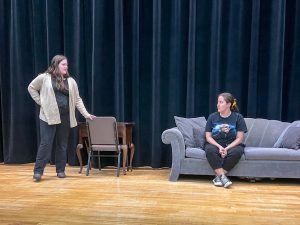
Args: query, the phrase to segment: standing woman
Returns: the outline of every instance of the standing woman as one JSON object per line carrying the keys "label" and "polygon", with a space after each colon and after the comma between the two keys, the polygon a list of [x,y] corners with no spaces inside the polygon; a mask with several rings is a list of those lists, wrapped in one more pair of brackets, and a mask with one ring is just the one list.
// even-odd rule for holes
{"label": "standing woman", "polygon": [[229,93],[222,93],[218,95],[218,100],[217,107],[218,111],[211,114],[208,118],[205,131],[206,131],[206,143],[204,147],[206,154],[207,159],[210,165],[214,169],[216,176],[213,180],[214,186],[222,186],[226,188],[230,186],[233,183],[226,177],[226,173],[232,169],[239,161],[244,151],[244,147],[245,147],[243,143],[244,135],[247,131],[246,124],[242,115],[238,113],[238,107],[235,98]]}
{"label": "standing woman", "polygon": [[68,61],[66,57],[62,55],[56,55],[53,58],[49,67],[44,73],[40,74],[29,84],[28,89],[29,92],[34,101],[40,106],[40,112],[39,116],[40,120],[40,133],[41,139],[37,154],[33,178],[36,181],[40,181],[43,175],[44,169],[50,158],[53,142],[55,140],[55,160],[57,177],[62,178],[66,178],[65,169],[67,158],[66,150],[67,148],[70,128],[77,126],[77,122],[75,116],[75,106],[85,118],[93,119],[95,116],[88,113],[80,97],[77,84],[73,78],[71,78],[68,72]]}

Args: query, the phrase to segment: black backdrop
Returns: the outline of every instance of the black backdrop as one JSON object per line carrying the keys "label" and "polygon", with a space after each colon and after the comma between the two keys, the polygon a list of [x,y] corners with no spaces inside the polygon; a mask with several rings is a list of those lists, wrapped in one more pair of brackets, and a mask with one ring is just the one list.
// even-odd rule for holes
{"label": "black backdrop", "polygon": [[[298,120],[300,116],[300,1],[294,0],[230,0],[113,0],[50,0],[0,0],[0,50],[1,138],[0,161],[7,163],[25,163],[34,161],[38,143],[38,108],[28,94],[27,86],[36,75],[46,69],[51,58],[56,54],[65,54],[69,59],[69,70],[78,83],[81,96],[89,112],[99,116],[113,115],[120,121],[135,121],[134,138],[137,149],[133,165],[158,167],[170,165],[171,155],[170,147],[162,144],[160,137],[163,130],[174,126],[173,115],[188,117],[207,116],[216,109],[216,95],[222,91],[229,91],[237,97],[242,114],[246,117],[258,117],[288,121]],[[77,129],[72,129],[68,154],[70,165],[76,165],[75,148],[77,140]],[[82,116],[78,114],[78,120],[83,122]]]}

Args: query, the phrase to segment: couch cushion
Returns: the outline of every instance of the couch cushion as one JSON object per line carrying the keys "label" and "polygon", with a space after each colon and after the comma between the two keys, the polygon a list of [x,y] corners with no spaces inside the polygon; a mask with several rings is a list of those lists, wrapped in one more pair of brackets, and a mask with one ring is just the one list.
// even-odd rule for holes
{"label": "couch cushion", "polygon": [[282,133],[275,144],[274,143],[274,147],[287,148],[294,149],[298,150],[300,147],[300,121],[295,121],[289,125]]}
{"label": "couch cushion", "polygon": [[281,148],[271,148],[253,147],[245,147],[244,152],[246,160],[273,160],[288,161],[292,160],[297,161],[295,160],[300,160],[300,151],[296,151],[291,149]]}
{"label": "couch cushion", "polygon": [[246,126],[247,124],[248,131],[245,135],[245,140],[244,142],[247,147],[273,147],[275,143],[278,139],[281,134],[286,128],[290,123],[278,121],[278,120],[257,119],[249,118],[245,118]]}
{"label": "couch cushion", "polygon": [[182,134],[184,139],[185,145],[188,147],[195,147],[196,145],[194,138],[193,132],[193,128],[200,129],[206,126],[206,121],[205,117],[190,118],[186,118],[174,116],[175,122],[177,127]]}
{"label": "couch cushion", "polygon": [[199,128],[193,128],[193,135],[195,143],[195,147],[197,147],[203,149],[204,145],[206,141],[205,134],[205,127],[201,127]]}
{"label": "couch cushion", "polygon": [[[207,160],[205,151],[204,150],[200,148],[195,148],[189,147],[187,148],[186,149],[186,157],[189,158],[195,158],[200,159]],[[243,154],[240,160],[245,160],[245,158],[244,154]]]}
{"label": "couch cushion", "polygon": [[285,134],[283,138],[283,140],[280,146],[282,148],[286,148],[298,150],[300,147],[300,127],[290,127]]}
{"label": "couch cushion", "polygon": [[186,148],[186,157],[189,158],[196,158],[206,160],[206,154],[204,150],[200,148],[197,148],[190,147]]}

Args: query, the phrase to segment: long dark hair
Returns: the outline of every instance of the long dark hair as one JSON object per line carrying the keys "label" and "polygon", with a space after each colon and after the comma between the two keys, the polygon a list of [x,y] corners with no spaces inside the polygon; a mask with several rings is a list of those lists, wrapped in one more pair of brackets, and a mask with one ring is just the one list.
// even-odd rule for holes
{"label": "long dark hair", "polygon": [[234,112],[239,112],[239,110],[236,99],[235,99],[231,93],[224,92],[224,93],[219,94],[218,97],[221,96],[223,97],[226,103],[229,103],[230,101],[231,105],[230,110]]}
{"label": "long dark hair", "polygon": [[[60,73],[59,68],[58,66],[60,62],[66,59],[67,61],[67,57],[63,55],[55,55],[52,59],[50,64],[48,68],[45,72],[51,74],[52,78],[56,81],[56,86],[59,90],[63,90],[64,88],[64,84],[63,79]],[[70,77],[70,75],[67,70],[67,72],[64,76],[65,78]]]}

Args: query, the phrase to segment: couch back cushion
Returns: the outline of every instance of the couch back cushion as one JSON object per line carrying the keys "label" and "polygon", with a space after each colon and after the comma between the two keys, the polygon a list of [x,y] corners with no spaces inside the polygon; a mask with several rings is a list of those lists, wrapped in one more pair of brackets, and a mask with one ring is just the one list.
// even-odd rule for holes
{"label": "couch back cushion", "polygon": [[195,140],[194,133],[197,131],[194,131],[195,129],[204,134],[206,124],[206,120],[205,117],[190,118],[186,118],[174,116],[175,122],[177,127],[182,134],[184,139],[185,145],[188,147],[200,147],[202,146],[197,146],[197,144]]}
{"label": "couch back cushion", "polygon": [[273,147],[278,148],[286,148],[293,149],[297,150],[300,149],[300,120],[296,121],[295,121],[288,126],[281,134],[277,141],[274,145]]}
{"label": "couch back cushion", "polygon": [[248,131],[245,135],[245,140],[244,142],[247,147],[273,147],[273,146],[281,134],[290,123],[286,122],[283,122],[276,120],[258,119],[250,118],[245,118],[246,126],[247,124]]}

